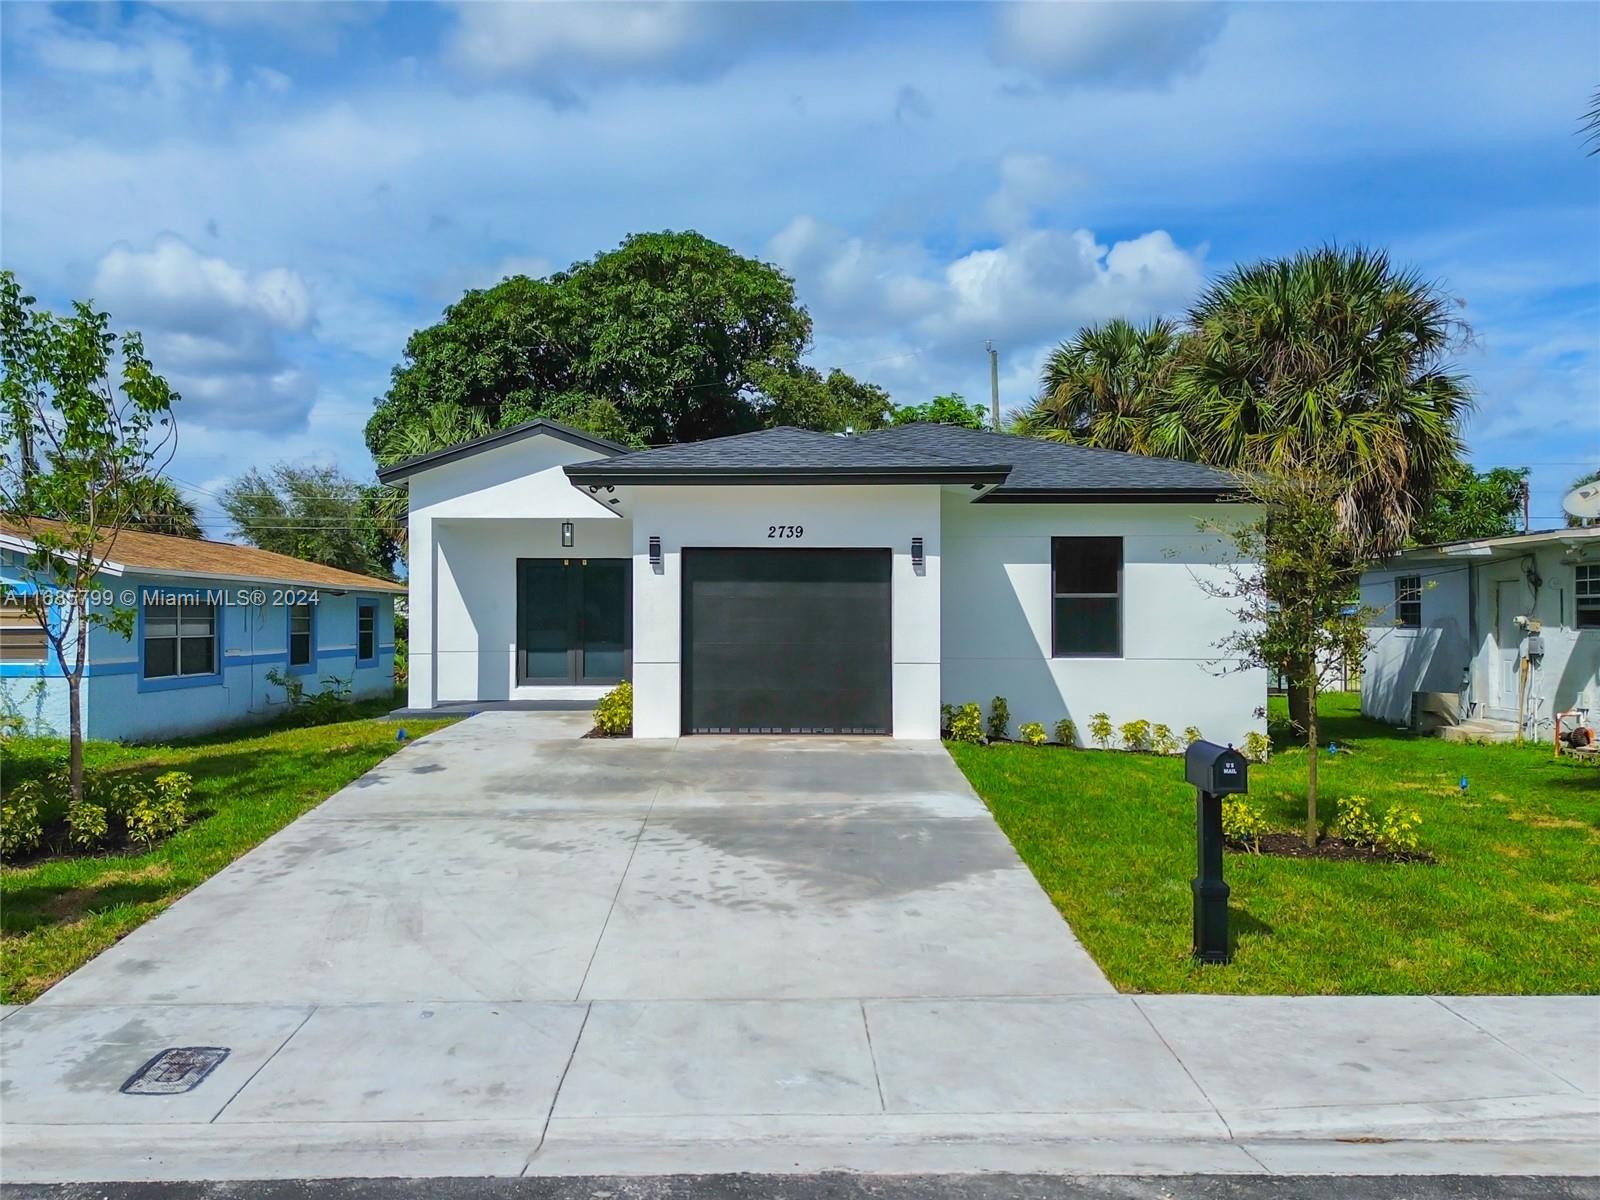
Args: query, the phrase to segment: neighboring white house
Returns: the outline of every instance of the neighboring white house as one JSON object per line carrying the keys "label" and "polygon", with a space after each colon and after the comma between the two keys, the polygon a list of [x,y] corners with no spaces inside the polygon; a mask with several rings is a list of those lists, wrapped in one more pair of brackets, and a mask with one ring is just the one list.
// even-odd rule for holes
{"label": "neighboring white house", "polygon": [[422,709],[453,702],[592,700],[621,678],[634,682],[636,738],[702,733],[872,733],[919,739],[939,736],[941,705],[1006,697],[1015,725],[1108,713],[1113,723],[1142,718],[1233,742],[1264,726],[1265,670],[1222,670],[1220,644],[1236,627],[1231,605],[1206,586],[1226,582],[1231,543],[1202,524],[1254,519],[1225,476],[1200,466],[950,427],[921,424],[848,436],[785,428],[637,452],[549,421],[536,421],[381,470],[381,479],[410,485],[410,706]]}
{"label": "neighboring white house", "polygon": [[1407,552],[1362,576],[1362,604],[1377,613],[1371,629],[1362,685],[1362,708],[1366,714],[1394,724],[1410,724],[1418,694],[1434,700],[1455,696],[1459,717],[1509,723],[1513,732],[1520,712],[1528,737],[1549,734],[1554,714],[1577,709],[1600,712],[1600,528],[1575,528],[1418,548]]}
{"label": "neighboring white house", "polygon": [[[98,739],[137,740],[196,733],[283,712],[286,693],[265,676],[275,668],[300,679],[308,693],[323,689],[331,678],[349,685],[353,697],[393,694],[394,681],[394,601],[406,586],[249,547],[127,530],[117,534],[96,587],[111,607],[135,610],[135,632],[131,641],[104,627],[91,627],[80,701],[85,736]],[[68,685],[35,617],[27,609],[41,602],[21,564],[32,545],[19,529],[0,525],[0,582],[9,585],[0,604],[0,705],[26,719],[33,728],[65,735],[68,724]]]}

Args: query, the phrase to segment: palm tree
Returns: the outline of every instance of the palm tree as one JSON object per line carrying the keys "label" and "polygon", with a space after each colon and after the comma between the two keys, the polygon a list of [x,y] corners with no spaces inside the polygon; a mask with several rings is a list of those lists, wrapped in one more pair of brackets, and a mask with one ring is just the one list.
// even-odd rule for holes
{"label": "palm tree", "polygon": [[[481,410],[452,403],[442,403],[429,408],[419,419],[397,426],[386,437],[377,456],[380,467],[484,437],[491,432],[491,424]],[[367,490],[363,506],[382,536],[389,538],[404,556],[408,545],[408,491],[404,485],[379,484]]]}
{"label": "palm tree", "polygon": [[[1436,485],[1457,465],[1463,450],[1459,426],[1472,405],[1467,380],[1449,369],[1448,355],[1466,331],[1451,300],[1414,272],[1397,270],[1381,251],[1330,246],[1236,269],[1209,288],[1191,310],[1186,351],[1171,380],[1172,420],[1194,444],[1192,457],[1219,467],[1287,469],[1314,462],[1348,479],[1339,499],[1340,526],[1371,560],[1402,549],[1416,521],[1425,513]],[[1181,449],[1159,433],[1153,440],[1159,453]]]}
{"label": "palm tree", "polygon": [[1176,359],[1180,336],[1173,323],[1159,319],[1141,327],[1118,317],[1102,324],[1086,327],[1050,353],[1041,372],[1039,395],[1015,421],[1016,432],[1063,442],[1136,453],[1151,453],[1160,420],[1160,411]]}
{"label": "palm tree", "polygon": [[130,508],[125,527],[133,530],[196,539],[205,537],[197,508],[169,479],[141,477],[130,482],[127,489]]}

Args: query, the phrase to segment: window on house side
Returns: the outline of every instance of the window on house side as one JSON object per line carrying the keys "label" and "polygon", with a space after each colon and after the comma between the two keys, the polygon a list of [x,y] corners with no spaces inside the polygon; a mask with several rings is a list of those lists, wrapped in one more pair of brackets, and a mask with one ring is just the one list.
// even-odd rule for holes
{"label": "window on house side", "polygon": [[368,661],[376,658],[376,606],[368,603],[358,604],[358,645],[357,656],[359,660]]}
{"label": "window on house side", "polygon": [[1421,627],[1421,602],[1422,588],[1420,575],[1408,575],[1395,578],[1395,616],[1398,627],[1415,629]]}
{"label": "window on house side", "polygon": [[43,663],[47,656],[47,643],[44,631],[37,621],[34,602],[18,594],[0,598],[0,662],[15,663]]}
{"label": "window on house side", "polygon": [[216,620],[215,605],[208,603],[148,603],[144,609],[143,641],[144,677],[148,679],[216,674]]}
{"label": "window on house side", "polygon": [[303,603],[291,605],[289,612],[289,634],[288,661],[290,666],[306,666],[311,664],[313,651],[312,644],[313,612],[311,604]]}
{"label": "window on house side", "polygon": [[1121,537],[1061,537],[1052,539],[1053,634],[1052,655],[1056,657],[1119,657],[1122,652],[1121,604],[1123,553]]}
{"label": "window on house side", "polygon": [[1600,565],[1586,564],[1575,567],[1575,627],[1580,629],[1591,628],[1600,628]]}

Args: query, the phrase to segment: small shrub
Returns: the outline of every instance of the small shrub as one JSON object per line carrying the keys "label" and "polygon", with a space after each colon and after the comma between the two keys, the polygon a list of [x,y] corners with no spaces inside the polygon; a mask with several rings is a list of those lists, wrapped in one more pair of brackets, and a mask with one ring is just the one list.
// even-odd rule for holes
{"label": "small shrub", "polygon": [[1392,853],[1407,854],[1420,854],[1420,840],[1417,832],[1421,825],[1422,819],[1420,812],[1414,809],[1407,809],[1392,804],[1380,817],[1377,835],[1378,843]]}
{"label": "small shrub", "polygon": [[1183,732],[1184,746],[1186,747],[1198,741],[1203,740],[1203,736],[1198,727],[1192,725],[1185,728]]}
{"label": "small shrub", "polygon": [[168,772],[157,778],[152,788],[133,783],[121,785],[128,791],[125,797],[125,821],[129,841],[146,846],[178,832],[188,822],[187,803],[192,781],[189,776],[181,772]]}
{"label": "small shrub", "polygon": [[1261,836],[1269,831],[1264,809],[1260,801],[1242,795],[1225,798],[1221,807],[1222,829],[1225,841],[1241,846],[1258,853]]}
{"label": "small shrub", "polygon": [[949,731],[957,708],[951,704],[946,703],[941,705],[941,722],[940,727],[942,731]]}
{"label": "small shrub", "polygon": [[1008,736],[1010,717],[1007,701],[1002,697],[996,695],[991,702],[987,728],[988,738],[992,741],[1005,740]]}
{"label": "small shrub", "polygon": [[1078,743],[1078,735],[1076,725],[1071,719],[1064,718],[1056,723],[1054,729],[1056,741],[1065,746],[1076,747]]}
{"label": "small shrub", "polygon": [[67,838],[69,844],[80,850],[92,850],[107,841],[109,832],[109,821],[106,807],[86,799],[68,805],[66,816]]}
{"label": "small shrub", "polygon": [[1138,752],[1145,752],[1151,748],[1151,726],[1149,721],[1141,718],[1129,721],[1120,726],[1119,731],[1125,750]]}
{"label": "small shrub", "polygon": [[985,740],[981,710],[976,703],[967,703],[956,709],[951,718],[949,730],[950,740],[972,744],[983,744]]}
{"label": "small shrub", "polygon": [[35,849],[42,839],[43,829],[40,815],[43,798],[41,785],[34,779],[17,784],[0,802],[0,857],[12,859]]}
{"label": "small shrub", "polygon": [[1109,749],[1114,735],[1114,730],[1107,713],[1100,712],[1092,715],[1088,727],[1091,737],[1097,746],[1103,749]]}
{"label": "small shrub", "polygon": [[1259,731],[1252,731],[1246,734],[1240,749],[1247,760],[1257,763],[1266,763],[1271,756],[1272,747],[1270,737],[1266,734]]}
{"label": "small shrub", "polygon": [[633,694],[630,681],[623,681],[600,698],[594,713],[595,727],[602,735],[616,737],[631,735],[633,719]]}
{"label": "small shrub", "polygon": [[322,678],[322,689],[308,696],[303,681],[275,666],[265,674],[267,681],[284,689],[288,712],[285,719],[295,726],[310,726],[328,724],[350,719],[351,681],[332,675]]}
{"label": "small shrub", "polygon": [[1029,722],[1022,725],[1019,730],[1019,734],[1022,741],[1029,746],[1041,746],[1047,742],[1048,736],[1043,725],[1037,722]]}
{"label": "small shrub", "polygon": [[1379,823],[1366,797],[1358,795],[1339,798],[1336,804],[1336,813],[1331,825],[1332,831],[1341,838],[1360,845],[1374,846],[1378,845]]}
{"label": "small shrub", "polygon": [[1180,748],[1180,744],[1169,726],[1165,724],[1155,724],[1150,736],[1150,750],[1159,755],[1168,756],[1176,754]]}

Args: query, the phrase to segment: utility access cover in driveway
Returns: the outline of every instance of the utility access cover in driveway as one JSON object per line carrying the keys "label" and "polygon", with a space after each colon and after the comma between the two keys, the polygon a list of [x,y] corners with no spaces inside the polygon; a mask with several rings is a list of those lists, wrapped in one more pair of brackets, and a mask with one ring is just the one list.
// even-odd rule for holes
{"label": "utility access cover in driveway", "polygon": [[149,1060],[123,1084],[120,1090],[126,1095],[172,1095],[192,1091],[229,1055],[228,1047],[170,1047]]}

